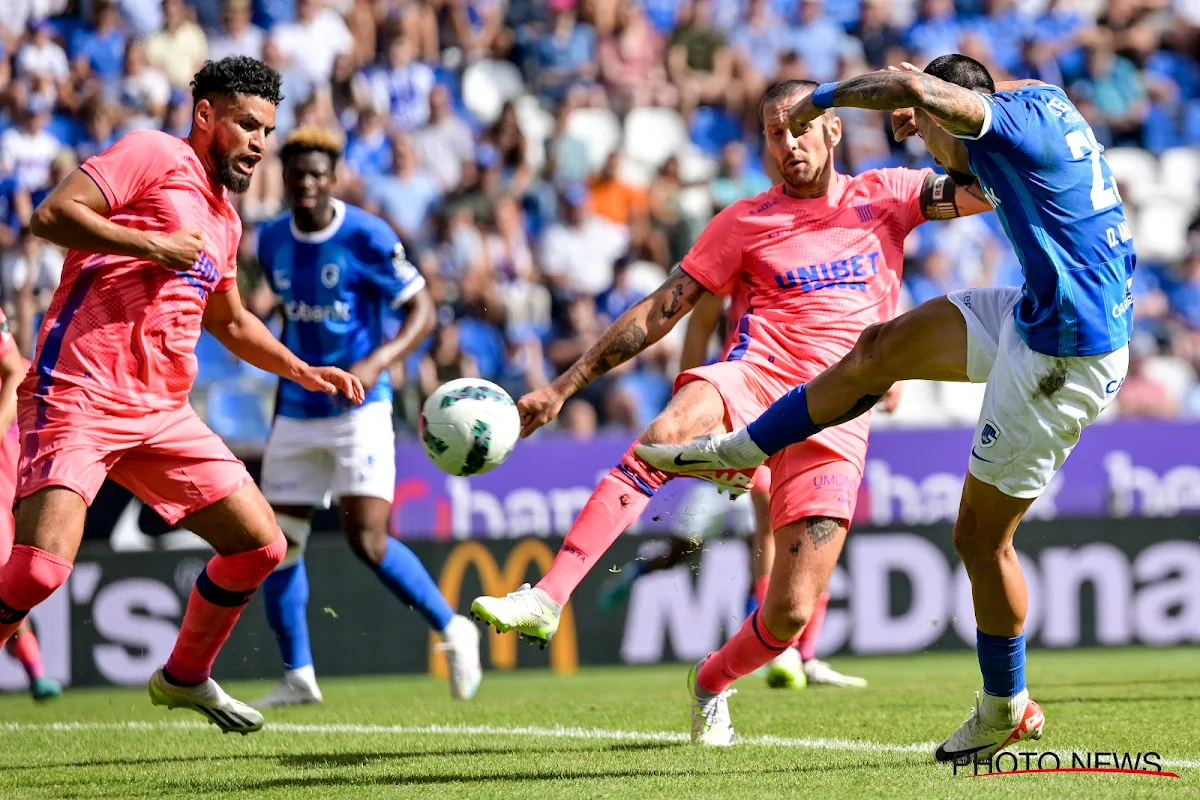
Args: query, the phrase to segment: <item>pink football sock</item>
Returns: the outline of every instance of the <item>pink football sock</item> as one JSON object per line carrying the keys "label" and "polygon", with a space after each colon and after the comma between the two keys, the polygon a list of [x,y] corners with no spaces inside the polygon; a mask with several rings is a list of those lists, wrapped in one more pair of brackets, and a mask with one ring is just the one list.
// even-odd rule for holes
{"label": "pink football sock", "polygon": [[669,477],[634,456],[632,446],[624,456],[621,463],[602,479],[574,522],[551,568],[537,584],[557,603],[565,605],[578,584],[620,534],[630,526],[645,509],[653,495]]}
{"label": "pink football sock", "polygon": [[809,661],[815,657],[815,650],[826,613],[827,606],[830,598],[829,592],[823,592],[818,599],[814,607],[809,620],[797,639],[796,645],[799,650],[802,661]]}
{"label": "pink football sock", "polygon": [[715,694],[726,690],[734,681],[766,664],[788,648],[789,643],[775,638],[760,621],[757,609],[747,619],[737,633],[705,661],[697,676],[697,684],[703,691]]}
{"label": "pink football sock", "polygon": [[44,673],[38,641],[32,630],[24,630],[10,638],[7,646],[9,651],[20,663],[31,681],[41,677]]}
{"label": "pink football sock", "polygon": [[67,580],[72,570],[72,562],[51,553],[29,545],[15,545],[6,564],[0,567],[0,645],[4,644],[21,626],[29,611],[45,600]]}
{"label": "pink football sock", "polygon": [[258,549],[228,556],[216,555],[210,560],[192,588],[179,636],[165,668],[170,679],[182,685],[195,685],[208,680],[216,657],[253,593],[282,560],[287,550],[286,540],[281,533],[273,543]]}

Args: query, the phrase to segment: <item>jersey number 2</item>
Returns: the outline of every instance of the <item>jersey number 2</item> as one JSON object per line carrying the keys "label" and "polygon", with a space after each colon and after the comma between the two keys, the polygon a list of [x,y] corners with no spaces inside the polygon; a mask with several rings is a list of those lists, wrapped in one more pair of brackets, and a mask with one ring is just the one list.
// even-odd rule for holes
{"label": "jersey number 2", "polygon": [[1120,200],[1114,181],[1112,186],[1106,185],[1101,164],[1101,148],[1091,128],[1073,130],[1066,134],[1065,138],[1074,159],[1078,160],[1090,154],[1092,173],[1092,185],[1090,195],[1093,210],[1099,211],[1114,205]]}

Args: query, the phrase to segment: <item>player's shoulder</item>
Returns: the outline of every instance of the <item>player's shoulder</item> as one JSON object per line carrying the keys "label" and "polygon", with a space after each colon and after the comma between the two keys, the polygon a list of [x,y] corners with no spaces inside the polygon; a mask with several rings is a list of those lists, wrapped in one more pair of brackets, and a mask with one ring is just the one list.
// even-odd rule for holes
{"label": "player's shoulder", "polygon": [[343,203],[343,220],[339,232],[349,235],[362,234],[379,235],[392,230],[386,221],[381,218],[358,206],[348,203]]}
{"label": "player's shoulder", "polygon": [[899,196],[907,197],[920,189],[928,175],[934,174],[932,169],[897,166],[876,168],[863,171],[850,177],[848,189],[844,196],[852,199],[866,196],[867,200],[882,200]]}
{"label": "player's shoulder", "polygon": [[718,226],[730,231],[745,220],[770,214],[780,205],[783,194],[779,184],[753,196],[742,198],[730,204],[716,214],[709,223],[710,226]]}
{"label": "player's shoulder", "polygon": [[164,131],[151,129],[139,129],[127,133],[117,141],[124,148],[149,153],[161,153],[166,152],[182,154],[192,149],[186,140]]}

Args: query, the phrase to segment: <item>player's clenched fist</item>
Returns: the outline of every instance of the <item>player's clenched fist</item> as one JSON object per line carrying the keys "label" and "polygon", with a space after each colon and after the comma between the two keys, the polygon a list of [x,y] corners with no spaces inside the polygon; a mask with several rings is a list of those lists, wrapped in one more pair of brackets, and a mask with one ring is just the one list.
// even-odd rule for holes
{"label": "player's clenched fist", "polygon": [[304,369],[295,381],[310,391],[319,391],[329,395],[335,395],[340,393],[356,405],[360,404],[364,401],[365,393],[361,381],[356,377],[336,367],[309,367]]}
{"label": "player's clenched fist", "polygon": [[203,251],[204,241],[200,229],[187,229],[152,238],[150,259],[168,269],[179,271],[186,271],[194,265]]}
{"label": "player's clenched fist", "polygon": [[567,398],[551,385],[525,395],[519,399],[517,406],[522,426],[521,435],[524,439],[557,416],[562,406]]}

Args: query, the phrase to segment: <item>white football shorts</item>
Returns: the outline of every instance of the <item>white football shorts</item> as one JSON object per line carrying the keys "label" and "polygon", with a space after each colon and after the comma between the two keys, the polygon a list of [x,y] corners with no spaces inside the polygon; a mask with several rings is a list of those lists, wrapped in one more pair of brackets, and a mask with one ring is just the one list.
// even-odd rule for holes
{"label": "white football shorts", "polygon": [[332,500],[348,496],[378,497],[390,501],[394,498],[396,473],[394,434],[391,403],[372,402],[335,417],[308,419],[276,417],[266,446],[260,483],[264,496],[273,505],[292,505],[328,508]]}
{"label": "white football shorts", "polygon": [[968,376],[973,383],[986,382],[984,398],[969,457],[969,470],[976,478],[1015,498],[1035,498],[1046,488],[1074,448],[1082,432],[1113,401],[1127,374],[1128,347],[1102,355],[1066,358],[1048,356],[1029,349],[1015,327],[1014,311],[1021,294],[1020,287],[990,287],[961,290],[947,296],[963,313],[968,329]]}

